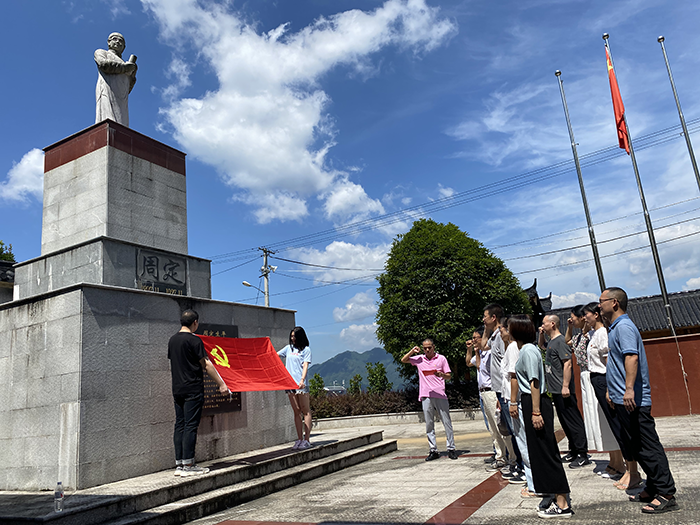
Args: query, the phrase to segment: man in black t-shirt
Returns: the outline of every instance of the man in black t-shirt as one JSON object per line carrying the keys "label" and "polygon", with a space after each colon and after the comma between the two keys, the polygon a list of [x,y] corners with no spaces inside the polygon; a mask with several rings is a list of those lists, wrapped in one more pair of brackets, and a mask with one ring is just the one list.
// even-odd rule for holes
{"label": "man in black t-shirt", "polygon": [[547,388],[550,393],[557,412],[557,416],[568,439],[569,445],[569,453],[564,459],[570,461],[570,468],[577,468],[590,464],[587,452],[587,438],[583,420],[577,404],[571,351],[559,329],[560,318],[555,315],[549,315],[544,317],[541,329],[540,342],[542,342],[544,332],[550,338],[545,355],[545,375]]}
{"label": "man in black t-shirt", "polygon": [[208,473],[209,469],[197,466],[195,462],[195,448],[198,428],[204,402],[204,389],[203,374],[204,370],[218,384],[220,393],[229,393],[228,388],[208,358],[202,340],[194,334],[199,326],[198,315],[194,310],[185,310],[181,316],[181,330],[170,338],[168,345],[168,357],[171,364],[172,388],[176,417],[174,432],[174,442],[176,461],[176,476],[188,476]]}

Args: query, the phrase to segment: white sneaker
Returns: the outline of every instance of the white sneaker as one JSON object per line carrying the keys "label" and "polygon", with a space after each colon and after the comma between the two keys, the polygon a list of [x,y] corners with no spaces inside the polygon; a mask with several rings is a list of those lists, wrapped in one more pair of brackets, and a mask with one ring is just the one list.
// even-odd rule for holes
{"label": "white sneaker", "polygon": [[303,440],[296,440],[293,446],[292,447],[293,450],[297,450],[299,447]]}
{"label": "white sneaker", "polygon": [[181,477],[185,477],[205,474],[209,472],[209,468],[203,467],[196,465],[185,465],[180,475]]}
{"label": "white sneaker", "polygon": [[302,440],[298,447],[298,450],[302,450],[307,449],[312,447],[312,446],[310,442],[306,440]]}
{"label": "white sneaker", "polygon": [[174,476],[178,477],[181,476],[183,470],[183,466],[181,465],[177,465],[174,474]]}

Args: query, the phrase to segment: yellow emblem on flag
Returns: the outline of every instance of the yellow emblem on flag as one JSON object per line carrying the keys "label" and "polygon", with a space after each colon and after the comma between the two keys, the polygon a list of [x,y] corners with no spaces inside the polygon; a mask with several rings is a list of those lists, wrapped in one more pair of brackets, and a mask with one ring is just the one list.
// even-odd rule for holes
{"label": "yellow emblem on flag", "polygon": [[211,351],[213,357],[216,364],[223,367],[230,368],[228,357],[225,351],[219,346],[215,346]]}

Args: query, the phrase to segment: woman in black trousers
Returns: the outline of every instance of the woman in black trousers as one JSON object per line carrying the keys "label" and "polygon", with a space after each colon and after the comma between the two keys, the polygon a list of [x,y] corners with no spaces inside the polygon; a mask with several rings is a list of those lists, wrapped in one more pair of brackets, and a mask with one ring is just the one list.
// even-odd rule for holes
{"label": "woman in black trousers", "polygon": [[521,394],[521,402],[535,493],[555,494],[556,498],[549,508],[538,511],[538,515],[543,518],[569,517],[575,514],[568,502],[570,490],[561,459],[553,428],[554,414],[551,400],[544,395],[545,378],[541,352],[534,344],[536,330],[530,318],[524,315],[510,317],[508,324],[508,330],[520,349],[520,353],[516,366],[516,376]]}

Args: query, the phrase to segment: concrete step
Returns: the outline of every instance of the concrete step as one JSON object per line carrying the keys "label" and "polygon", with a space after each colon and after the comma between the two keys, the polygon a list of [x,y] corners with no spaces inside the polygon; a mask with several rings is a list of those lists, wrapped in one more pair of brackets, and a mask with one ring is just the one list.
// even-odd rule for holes
{"label": "concrete step", "polygon": [[337,471],[397,450],[396,440],[368,444],[358,448],[313,461],[231,486],[210,491],[206,493],[173,502],[106,522],[103,525],[178,525],[222,511],[232,507]]}
{"label": "concrete step", "polygon": [[[300,479],[305,481],[396,449],[396,442],[382,442],[382,431],[341,435],[314,442],[314,447],[301,451],[292,451],[289,445],[273,447],[265,450],[245,453],[202,464],[212,470],[205,475],[182,478],[173,476],[174,470],[152,474],[76,492],[67,497],[65,510],[60,513],[51,512],[51,495],[38,496],[47,501],[23,508],[23,512],[0,512],[0,524],[47,523],[54,525],[93,525],[133,516],[133,523],[142,523],[144,516],[167,517],[167,521],[157,521],[153,523],[183,523],[170,517],[186,515],[173,509],[185,509],[199,517],[209,513],[208,509],[218,509],[218,502],[245,501],[286,487]],[[278,482],[274,476],[279,473],[282,478],[289,477],[291,481]],[[230,496],[218,493],[232,491],[237,494]],[[238,491],[243,488],[257,485],[261,487]],[[224,503],[221,509],[236,503]]]}

